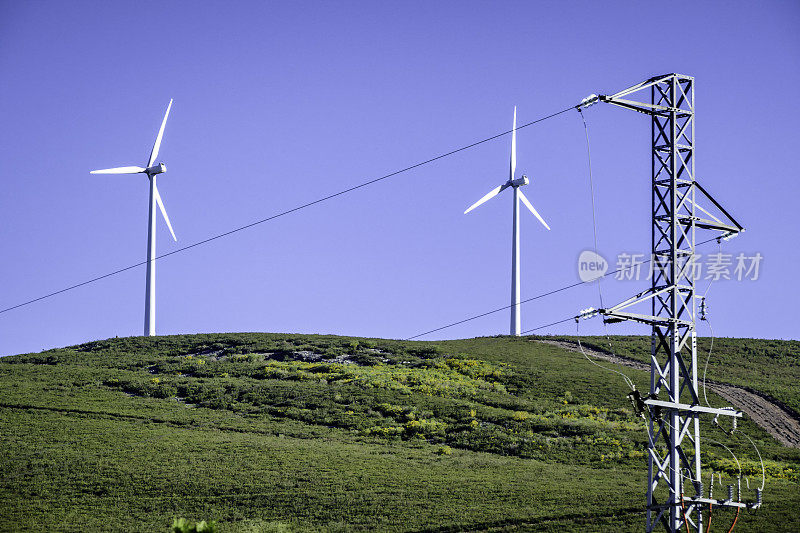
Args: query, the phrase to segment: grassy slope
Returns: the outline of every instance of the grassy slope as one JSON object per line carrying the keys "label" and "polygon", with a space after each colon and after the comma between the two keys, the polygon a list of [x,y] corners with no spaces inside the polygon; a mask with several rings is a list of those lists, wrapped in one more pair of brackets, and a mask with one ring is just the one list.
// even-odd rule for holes
{"label": "grassy slope", "polygon": [[[588,363],[578,354],[520,339],[492,338],[432,343],[409,343],[321,336],[233,334],[120,339],[0,360],[0,530],[98,530],[163,531],[174,516],[221,520],[222,531],[326,530],[442,531],[489,528],[531,531],[640,531],[644,478],[642,423],[629,412],[623,380]],[[747,420],[740,427],[758,442],[770,468],[763,510],[741,516],[736,531],[799,530],[798,451],[782,447]],[[709,427],[705,435],[732,445],[741,459],[755,455],[743,444]],[[726,451],[709,447],[709,463],[725,468]],[[322,353],[326,359],[301,364],[293,352]],[[627,371],[641,388],[648,382],[645,373]],[[716,525],[731,523],[732,512],[715,514]]]}
{"label": "grassy slope", "polygon": [[[779,340],[719,338],[714,339],[710,358],[708,356],[711,343],[711,338],[698,338],[698,357],[701,377],[708,358],[707,379],[747,387],[765,394],[777,400],[800,416],[800,341],[783,341]],[[650,338],[638,336],[612,336],[610,342],[604,337],[587,337],[582,340],[590,346],[649,363],[650,359]]]}

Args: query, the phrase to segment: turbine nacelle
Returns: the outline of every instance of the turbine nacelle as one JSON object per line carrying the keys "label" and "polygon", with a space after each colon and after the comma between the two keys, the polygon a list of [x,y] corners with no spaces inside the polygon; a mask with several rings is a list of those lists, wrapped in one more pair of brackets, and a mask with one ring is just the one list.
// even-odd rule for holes
{"label": "turbine nacelle", "polygon": [[151,176],[163,173],[167,171],[165,164],[161,163],[157,164],[159,165],[154,165],[145,169],[145,172],[150,176]]}
{"label": "turbine nacelle", "polygon": [[524,175],[520,178],[509,180],[508,184],[513,187],[518,187],[529,184],[530,180]]}

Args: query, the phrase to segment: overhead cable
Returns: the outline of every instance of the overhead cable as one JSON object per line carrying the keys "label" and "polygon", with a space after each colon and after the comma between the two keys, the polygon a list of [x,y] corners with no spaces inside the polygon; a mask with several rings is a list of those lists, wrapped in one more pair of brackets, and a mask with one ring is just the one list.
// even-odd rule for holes
{"label": "overhead cable", "polygon": [[[405,338],[404,340],[411,340],[474,320],[505,310],[509,309],[514,305],[507,305],[447,324],[410,337]],[[521,301],[519,305],[533,301],[554,294],[576,287],[587,284],[581,281],[545,292]],[[643,265],[650,263],[653,259],[648,259],[640,262],[611,271],[601,275],[598,277],[605,277],[637,268]],[[549,326],[559,324],[576,318],[572,316],[554,323],[523,331],[522,334],[526,334]],[[695,246],[699,246],[710,242],[717,239],[713,238],[700,242]]]}
{"label": "overhead cable", "polygon": [[[270,221],[368,186],[450,156],[512,133],[512,129],[491,136],[395,171],[340,191],[278,213],[270,216],[196,242],[169,252],[156,256],[153,260],[159,260],[166,257],[177,254]],[[149,261],[142,261],[131,265],[26,301],[0,310],[1,314],[66,292],[119,274],[147,264]],[[529,122],[515,128],[518,130],[525,128],[555,117],[575,108],[577,106],[571,106],[562,110]]]}

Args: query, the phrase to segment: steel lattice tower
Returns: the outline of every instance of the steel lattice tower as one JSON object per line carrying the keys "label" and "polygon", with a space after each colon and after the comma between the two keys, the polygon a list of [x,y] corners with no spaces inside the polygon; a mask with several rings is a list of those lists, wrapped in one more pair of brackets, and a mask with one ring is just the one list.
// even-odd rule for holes
{"label": "steel lattice tower", "polygon": [[[686,525],[698,532],[702,531],[702,511],[709,505],[743,507],[748,505],[732,499],[712,500],[703,494],[700,448],[700,413],[741,417],[741,413],[730,409],[718,409],[701,406],[698,391],[698,371],[695,320],[695,234],[697,229],[717,230],[727,237],[744,230],[695,179],[694,106],[694,78],[676,73],[655,77],[610,96],[594,98],[651,116],[652,164],[652,218],[651,235],[652,283],[650,288],[615,306],[599,310],[607,323],[631,320],[652,326],[650,395],[644,399],[636,395],[649,420],[647,507],[647,532],[653,531],[662,523],[670,533],[677,533]],[[696,202],[699,196],[708,199],[722,215],[718,217]],[[650,94],[649,104],[627,98],[648,90]],[[650,314],[628,310],[638,304],[645,305],[650,300]]]}

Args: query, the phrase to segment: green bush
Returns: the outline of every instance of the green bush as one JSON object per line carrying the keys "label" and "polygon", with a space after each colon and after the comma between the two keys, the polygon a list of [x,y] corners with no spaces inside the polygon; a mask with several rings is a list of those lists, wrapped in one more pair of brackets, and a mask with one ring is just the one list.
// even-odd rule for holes
{"label": "green bush", "polygon": [[177,518],[173,520],[172,529],[173,533],[216,533],[216,521],[207,522],[204,520],[192,525],[184,518]]}
{"label": "green bush", "polygon": [[438,448],[436,453],[439,455],[451,455],[452,453],[452,449],[451,447],[447,445],[443,445]]}

